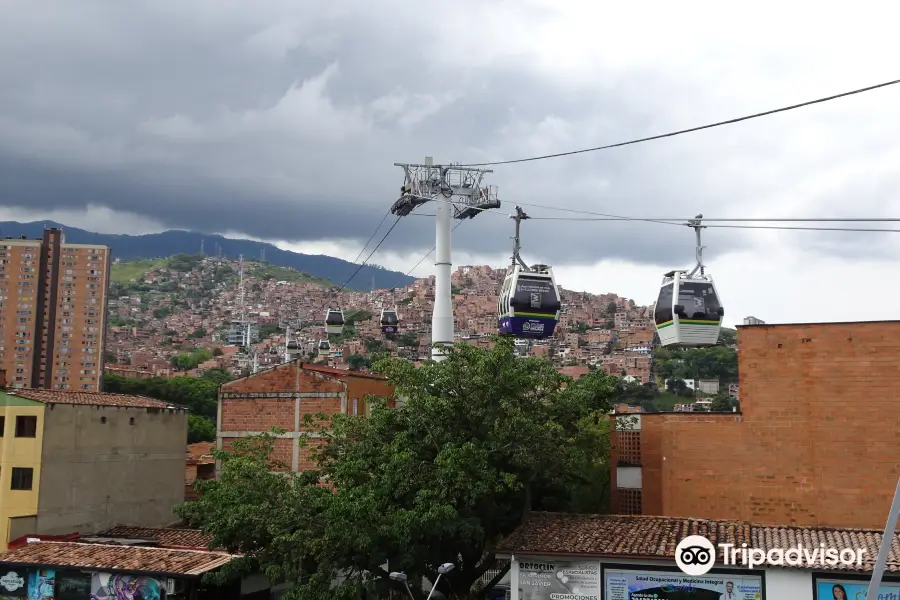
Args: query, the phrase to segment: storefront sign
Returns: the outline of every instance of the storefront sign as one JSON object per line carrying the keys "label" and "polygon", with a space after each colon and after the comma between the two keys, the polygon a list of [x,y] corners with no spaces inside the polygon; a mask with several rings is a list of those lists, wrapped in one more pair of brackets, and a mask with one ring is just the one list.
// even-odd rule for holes
{"label": "storefront sign", "polygon": [[519,596],[520,600],[599,600],[599,561],[569,562],[560,561],[546,562],[519,561],[518,580]]}
{"label": "storefront sign", "polygon": [[25,576],[27,571],[23,570],[18,571],[12,570],[0,571],[0,595],[24,596],[27,594],[26,581]]}

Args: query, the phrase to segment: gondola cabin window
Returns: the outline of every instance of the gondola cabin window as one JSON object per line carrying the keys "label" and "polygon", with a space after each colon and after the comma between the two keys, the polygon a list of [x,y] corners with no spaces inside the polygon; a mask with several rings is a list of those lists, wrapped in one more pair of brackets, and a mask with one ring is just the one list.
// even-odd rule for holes
{"label": "gondola cabin window", "polygon": [[687,282],[681,281],[679,288],[679,299],[678,304],[684,307],[684,314],[679,316],[683,318],[701,320],[719,320],[718,310],[720,305],[711,284],[703,282]]}
{"label": "gondola cabin window", "polygon": [[659,297],[655,309],[654,317],[657,325],[662,325],[673,320],[673,289],[674,283],[669,284],[661,287]]}

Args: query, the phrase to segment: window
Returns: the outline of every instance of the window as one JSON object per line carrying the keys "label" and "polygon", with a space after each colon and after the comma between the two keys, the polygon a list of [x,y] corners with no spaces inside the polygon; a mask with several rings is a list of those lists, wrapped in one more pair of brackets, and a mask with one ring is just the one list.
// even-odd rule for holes
{"label": "window", "polygon": [[4,416],[0,416],[0,437],[4,436],[5,430],[5,418]]}
{"label": "window", "polygon": [[16,424],[15,437],[29,437],[31,438],[36,437],[37,421],[37,416],[16,416]]}
{"label": "window", "polygon": [[684,318],[706,320],[719,320],[718,310],[720,306],[711,284],[700,282],[681,282],[679,288],[679,299],[678,303],[684,307],[685,314],[680,316]]}
{"label": "window", "polygon": [[673,320],[673,284],[669,283],[661,288],[655,308],[655,321],[658,326]]}
{"label": "window", "polygon": [[358,414],[358,407],[359,399],[357,398],[353,398],[352,405],[352,414],[355,416],[359,415]]}
{"label": "window", "polygon": [[33,484],[33,469],[31,468],[13,467],[11,475],[11,490],[32,490]]}

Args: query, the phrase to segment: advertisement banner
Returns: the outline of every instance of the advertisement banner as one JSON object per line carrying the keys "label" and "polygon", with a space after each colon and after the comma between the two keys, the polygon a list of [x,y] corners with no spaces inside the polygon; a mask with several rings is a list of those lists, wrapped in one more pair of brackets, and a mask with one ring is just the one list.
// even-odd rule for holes
{"label": "advertisement banner", "polygon": [[28,578],[28,596],[29,600],[53,600],[54,596],[55,580],[55,570],[51,569],[44,568],[40,569],[30,570]]}
{"label": "advertisement banner", "polygon": [[533,562],[519,561],[518,584],[520,600],[599,600],[599,561],[589,561],[573,562],[565,561],[543,562]]}
{"label": "advertisement banner", "polygon": [[[820,579],[816,578],[816,596],[814,600],[865,600],[868,588],[868,581],[852,581],[833,579]],[[878,590],[878,599],[900,599],[900,583],[882,583]]]}
{"label": "advertisement banner", "polygon": [[115,574],[96,572],[92,576],[92,584],[91,600],[165,600],[165,588],[157,579],[140,575]]}
{"label": "advertisement banner", "polygon": [[689,576],[676,569],[669,570],[649,571],[618,569],[605,569],[604,574],[604,600],[762,600],[762,577],[752,575],[723,575],[712,573],[700,576]]}

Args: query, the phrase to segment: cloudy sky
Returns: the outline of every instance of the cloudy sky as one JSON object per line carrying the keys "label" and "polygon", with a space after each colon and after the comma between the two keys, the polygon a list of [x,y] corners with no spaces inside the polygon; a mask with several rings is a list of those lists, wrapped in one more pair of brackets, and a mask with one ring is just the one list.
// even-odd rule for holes
{"label": "cloudy sky", "polygon": [[[354,258],[396,197],[403,175],[393,162],[503,160],[617,142],[774,108],[898,78],[896,15],[884,2],[831,8],[820,2],[757,2],[738,9],[715,2],[693,2],[688,10],[670,2],[612,3],[571,0],[458,0],[451,5],[408,0],[301,2],[294,0],[0,0],[0,219],[48,219],[101,232],[140,233],[182,228],[272,241],[292,250]],[[900,85],[833,102],[705,132],[578,156],[496,167],[486,181],[498,187],[503,207],[461,225],[454,233],[454,264],[506,264],[516,202],[553,208],[524,207],[534,217],[575,217],[559,208],[647,218],[671,218],[886,217],[900,214]],[[710,228],[705,231],[707,265],[717,282],[729,323],[751,314],[770,322],[893,319],[900,285],[889,275],[900,257],[899,234]],[[536,219],[523,226],[523,256],[529,261],[553,264],[564,287],[653,301],[662,271],[692,266],[694,234],[685,227],[650,223]],[[408,217],[399,224],[371,262],[406,272],[434,245],[433,218]],[[825,225],[900,228],[900,223]],[[428,275],[434,268],[428,259],[413,274]]]}

